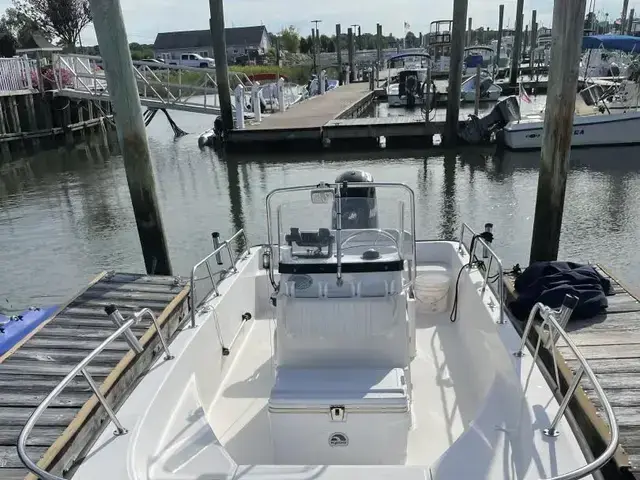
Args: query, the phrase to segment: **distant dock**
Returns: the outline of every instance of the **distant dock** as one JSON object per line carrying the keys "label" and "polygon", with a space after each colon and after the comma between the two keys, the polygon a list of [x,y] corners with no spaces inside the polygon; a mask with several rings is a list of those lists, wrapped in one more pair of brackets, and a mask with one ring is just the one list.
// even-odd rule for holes
{"label": "distant dock", "polygon": [[360,118],[361,114],[372,108],[377,97],[382,93],[381,89],[370,90],[369,83],[352,83],[335,89],[294,105],[285,111],[265,116],[260,124],[250,125],[243,129],[230,131],[226,146],[232,151],[259,151],[265,148],[285,148],[289,150],[318,150],[326,148],[378,147],[381,136],[385,138],[387,147],[413,145],[432,146],[434,134],[442,134],[444,129],[445,111],[437,111],[427,123],[423,116],[403,116],[379,118],[374,117]]}

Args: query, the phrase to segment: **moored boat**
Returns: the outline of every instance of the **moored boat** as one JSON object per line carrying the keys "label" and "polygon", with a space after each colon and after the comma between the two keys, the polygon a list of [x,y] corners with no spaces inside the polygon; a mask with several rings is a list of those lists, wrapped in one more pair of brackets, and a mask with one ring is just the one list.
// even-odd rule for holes
{"label": "moored boat", "polygon": [[[116,438],[108,427],[76,471],[75,479],[197,480],[213,478],[278,479],[413,478],[440,480],[479,479],[584,479],[609,460],[617,445],[617,424],[605,395],[601,396],[612,430],[611,443],[599,457],[588,462],[568,422],[563,417],[567,402],[559,403],[536,363],[536,355],[525,348],[503,307],[502,264],[491,247],[492,236],[490,224],[480,235],[463,224],[459,241],[417,241],[414,191],[402,184],[375,181],[365,172],[348,171],[333,182],[275,189],[266,198],[268,244],[244,249],[236,259],[227,241],[192,268],[190,327],[179,332],[171,345],[117,411]],[[56,395],[58,388],[36,409],[19,437],[18,453],[29,469],[47,480],[60,479],[41,470],[25,451],[30,431]],[[207,263],[227,251],[232,263],[217,280]],[[577,351],[554,317],[568,312],[554,312],[537,305],[542,316]],[[601,389],[580,353],[575,354],[586,375]],[[211,280],[212,288],[202,293],[203,278]],[[81,371],[82,363],[60,385]]]}

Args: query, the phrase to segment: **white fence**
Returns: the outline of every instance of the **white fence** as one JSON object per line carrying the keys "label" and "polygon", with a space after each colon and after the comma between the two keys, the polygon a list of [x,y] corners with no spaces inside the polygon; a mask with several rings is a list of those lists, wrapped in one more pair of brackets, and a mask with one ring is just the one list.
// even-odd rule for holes
{"label": "white fence", "polygon": [[37,69],[35,65],[35,62],[25,57],[16,57],[12,58],[0,58],[0,92],[5,92],[22,90],[34,88],[34,81],[36,78]]}

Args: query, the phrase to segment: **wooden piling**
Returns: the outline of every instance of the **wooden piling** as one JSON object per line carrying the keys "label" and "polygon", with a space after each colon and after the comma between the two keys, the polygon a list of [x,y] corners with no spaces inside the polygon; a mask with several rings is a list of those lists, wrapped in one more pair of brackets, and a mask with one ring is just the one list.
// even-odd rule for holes
{"label": "wooden piling", "polygon": [[472,19],[470,16],[468,19],[468,25],[466,41],[466,46],[470,46],[472,41]]}
{"label": "wooden piling", "polygon": [[[38,130],[38,126],[37,119],[35,111],[33,95],[29,94],[24,96],[25,100],[25,104],[27,115],[28,127],[30,132]],[[34,148],[38,148],[40,144],[39,139],[35,138],[32,141]]]}
{"label": "wooden piling", "polygon": [[349,70],[350,68],[349,75],[349,83],[353,83],[355,79],[354,58],[355,51],[354,44],[354,40],[353,29],[350,27],[347,32],[348,38],[348,54]]}
{"label": "wooden piling", "polygon": [[621,14],[620,32],[618,33],[623,34],[624,34],[626,30],[626,21],[628,5],[628,0],[623,0],[623,6]]}
{"label": "wooden piling", "polygon": [[[78,112],[78,123],[84,122],[84,108],[83,101],[82,100],[78,102],[77,114]],[[83,140],[85,137],[85,133],[84,129],[80,131],[80,136]]]}
{"label": "wooden piling", "polygon": [[452,145],[456,144],[458,128],[461,91],[462,73],[462,67],[464,52],[464,46],[465,26],[467,15],[468,0],[454,0],[453,9],[453,24],[451,38],[450,63],[449,77],[447,95],[447,106],[446,121],[443,142]]}
{"label": "wooden piling", "polygon": [[527,50],[529,37],[529,25],[526,25],[523,37],[523,45],[522,56],[523,54],[523,57]]}
{"label": "wooden piling", "polygon": [[73,133],[70,127],[72,123],[71,116],[71,100],[67,98],[67,105],[63,108],[62,112],[62,127],[65,133],[65,142],[67,146],[72,146],[74,142],[73,137]]}
{"label": "wooden piling", "polygon": [[537,11],[533,9],[532,14],[531,24],[530,39],[530,66],[532,70],[531,74],[533,77],[533,69],[535,65],[534,52],[536,47],[537,31],[537,20],[536,22]]}
{"label": "wooden piling", "polygon": [[338,70],[339,78],[339,84],[342,85],[344,84],[343,71],[342,61],[341,40],[341,25],[336,23],[336,37],[335,46],[337,57]]}
{"label": "wooden piling", "polygon": [[474,108],[474,115],[478,115],[479,111],[481,91],[481,83],[480,79],[481,75],[481,64],[478,64],[476,67],[475,99]]}
{"label": "wooden piling", "polygon": [[632,29],[634,17],[635,10],[633,7],[630,11],[629,16],[627,23],[628,27],[627,28],[627,35],[632,35]]}
{"label": "wooden piling", "polygon": [[383,48],[382,31],[382,25],[377,23],[376,38],[377,57],[376,80],[376,86],[379,87],[379,80],[380,82],[379,74],[381,69],[383,69],[384,65],[382,52]]}
{"label": "wooden piling", "polygon": [[[119,0],[90,0],[94,26],[103,62],[111,100],[117,113],[115,119],[124,165],[147,273],[171,275],[172,271],[155,188],[155,182],[137,85]],[[223,33],[214,37],[214,45],[219,44],[217,37],[223,37]],[[213,13],[222,13],[220,0],[220,10]]]}
{"label": "wooden piling", "polygon": [[504,6],[502,3],[499,7],[499,15],[498,32],[496,52],[496,68],[500,68],[500,55],[502,43],[503,28],[504,10]]}
{"label": "wooden piling", "polygon": [[[7,127],[6,103],[4,98],[0,97],[0,135],[3,135],[7,133]],[[11,154],[10,149],[8,144],[3,141],[0,145],[0,150],[2,154],[2,160],[7,161],[11,158]]]}
{"label": "wooden piling", "polygon": [[312,65],[312,71],[317,75],[318,73],[316,47],[317,49],[316,39],[315,28],[312,28],[311,33],[311,43]]}
{"label": "wooden piling", "polygon": [[556,260],[558,253],[570,151],[574,129],[573,123],[586,4],[586,0],[556,0],[554,4],[551,57],[542,143],[542,147],[531,249],[530,262],[550,260]]}
{"label": "wooden piling", "polygon": [[216,73],[216,80],[222,120],[224,129],[228,132],[233,129],[233,116],[231,100],[231,93],[229,85],[225,34],[223,0],[209,0],[210,10],[210,29],[213,45]]}
{"label": "wooden piling", "polygon": [[514,38],[514,45],[511,59],[510,80],[511,86],[516,86],[518,75],[521,57],[522,30],[523,26],[523,14],[524,0],[517,0],[516,21],[516,28]]}

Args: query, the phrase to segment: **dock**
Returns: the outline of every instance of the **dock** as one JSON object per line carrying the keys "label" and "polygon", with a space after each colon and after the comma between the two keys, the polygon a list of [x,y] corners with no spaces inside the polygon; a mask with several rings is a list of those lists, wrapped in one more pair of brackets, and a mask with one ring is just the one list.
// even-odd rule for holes
{"label": "dock", "polygon": [[[4,480],[22,480],[29,474],[19,459],[16,446],[19,433],[32,412],[72,368],[115,331],[116,327],[104,311],[104,307],[114,304],[126,319],[141,308],[149,308],[154,312],[166,338],[171,338],[181,326],[186,317],[190,287],[187,282],[179,277],[103,272],[93,280],[13,348],[0,358],[0,477]],[[78,376],[55,400],[50,408],[46,410],[27,441],[27,453],[36,461],[40,458],[40,466],[57,475],[72,474],[76,466],[108,423],[108,417],[82,376]],[[161,348],[160,340],[149,318],[145,317],[131,329],[145,349],[136,356],[124,338],[116,340],[93,360],[88,369],[110,404],[117,408],[127,397],[155,360]]]}
{"label": "dock", "polygon": [[[385,137],[387,146],[406,146],[407,142],[430,147],[433,143],[433,135],[443,133],[446,114],[444,110],[433,113],[428,123],[421,115],[389,117],[360,117],[363,113],[372,108],[380,90],[369,90],[369,83],[354,83],[342,86],[294,105],[285,111],[265,116],[260,124],[249,125],[244,129],[235,129],[230,132],[227,141],[227,147],[233,151],[244,151],[249,150],[260,151],[266,148],[283,148],[287,150],[316,150],[336,146],[351,147],[370,147],[378,145],[380,137]],[[467,115],[461,115],[461,121]]]}
{"label": "dock", "polygon": [[[576,344],[594,372],[613,408],[620,429],[620,445],[611,462],[601,470],[606,479],[640,479],[640,299],[603,266],[597,265],[596,270],[604,277],[610,280],[613,295],[607,297],[608,305],[606,312],[589,319],[571,319],[566,329],[572,341]],[[584,376],[581,385],[569,405],[572,414],[585,439],[594,455],[598,455],[605,447],[609,439],[609,429],[599,401],[592,385]],[[555,349],[561,389],[564,394],[578,367],[578,362],[567,345],[560,339]],[[541,346],[541,358],[551,377],[555,376],[552,353]],[[539,324],[529,334],[529,340],[534,347],[539,336],[546,337]],[[513,276],[506,280],[508,295],[512,298],[518,296],[513,287]],[[514,321],[521,334],[524,324],[519,319]]]}

